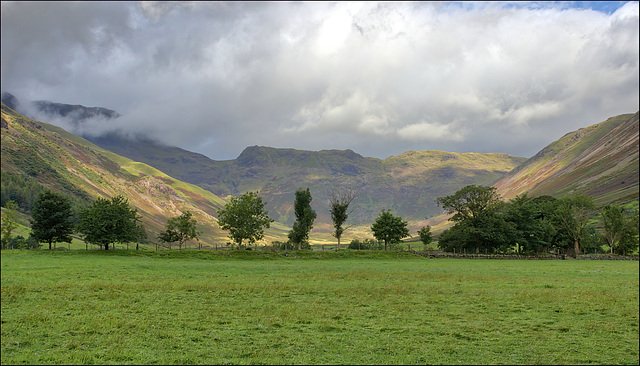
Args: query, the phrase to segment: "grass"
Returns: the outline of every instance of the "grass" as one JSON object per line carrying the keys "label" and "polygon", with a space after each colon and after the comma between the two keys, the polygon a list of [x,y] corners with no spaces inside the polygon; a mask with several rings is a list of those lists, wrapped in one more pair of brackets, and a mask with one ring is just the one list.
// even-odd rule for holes
{"label": "grass", "polygon": [[638,364],[638,263],[634,261],[531,261],[442,259],[432,260],[403,253],[356,251],[287,253],[187,251],[14,251],[2,251],[2,364],[373,364]]}

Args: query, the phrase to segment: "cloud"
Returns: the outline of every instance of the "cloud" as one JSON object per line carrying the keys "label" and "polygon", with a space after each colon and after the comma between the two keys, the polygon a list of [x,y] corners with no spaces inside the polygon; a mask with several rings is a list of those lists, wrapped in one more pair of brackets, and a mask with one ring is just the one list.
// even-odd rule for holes
{"label": "cloud", "polygon": [[246,146],[259,145],[305,149],[351,149],[364,155],[382,158],[409,150],[439,149],[448,151],[501,152],[528,157],[565,133],[622,113],[637,112],[639,95],[638,2],[628,2],[613,12],[571,7],[564,3],[300,2],[44,2],[2,2],[2,88],[25,100],[45,99],[57,102],[111,108],[123,116],[110,125],[95,122],[84,127],[98,134],[110,129],[147,134],[163,141],[219,159],[234,159]]}

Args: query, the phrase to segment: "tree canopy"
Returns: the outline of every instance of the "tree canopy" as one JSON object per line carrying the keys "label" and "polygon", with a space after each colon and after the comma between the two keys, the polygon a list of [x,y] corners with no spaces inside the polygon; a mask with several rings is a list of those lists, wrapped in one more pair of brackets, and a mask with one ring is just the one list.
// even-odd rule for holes
{"label": "tree canopy", "polygon": [[269,217],[267,212],[264,208],[265,204],[259,196],[257,192],[248,192],[238,197],[232,197],[229,203],[226,204],[224,209],[218,210],[218,222],[221,228],[229,231],[229,237],[240,247],[245,239],[250,243],[254,243],[264,237],[264,228],[269,228],[271,223],[275,221]]}
{"label": "tree canopy", "polygon": [[80,212],[80,218],[79,231],[84,234],[85,241],[98,245],[106,250],[109,250],[109,245],[117,243],[128,243],[143,239],[146,234],[143,227],[138,225],[140,217],[136,210],[129,207],[128,200],[122,196],[115,196],[111,200],[99,198],[88,207],[84,209]]}
{"label": "tree canopy", "polygon": [[404,238],[410,236],[407,226],[408,226],[408,222],[403,220],[400,216],[395,216],[388,210],[382,210],[379,216],[371,227],[371,229],[376,239],[384,241],[385,245],[385,252],[388,248],[388,244],[393,243],[399,243]]}
{"label": "tree canopy", "polygon": [[178,241],[179,245],[179,249],[181,249],[184,242],[191,239],[197,239],[199,234],[197,230],[197,220],[191,216],[194,216],[190,211],[186,211],[178,216],[170,218],[168,221],[164,231],[159,234],[158,238],[162,241],[171,243],[172,242]]}
{"label": "tree canopy", "polygon": [[298,247],[298,251],[302,249],[303,243],[308,244],[309,233],[313,227],[313,223],[317,216],[316,212],[311,207],[312,197],[309,188],[300,188],[295,192],[294,211],[296,219],[291,230],[288,235],[289,240]]}
{"label": "tree canopy", "polygon": [[31,236],[39,242],[45,242],[49,244],[49,249],[52,249],[52,243],[62,242],[71,243],[73,234],[75,230],[74,218],[75,216],[72,208],[71,201],[67,196],[48,190],[39,194],[33,205],[31,223],[32,229]]}

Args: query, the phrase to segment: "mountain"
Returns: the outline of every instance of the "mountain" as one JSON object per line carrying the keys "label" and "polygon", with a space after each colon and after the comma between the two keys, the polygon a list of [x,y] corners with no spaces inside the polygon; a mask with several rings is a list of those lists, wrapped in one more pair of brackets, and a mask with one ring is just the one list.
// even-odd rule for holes
{"label": "mountain", "polygon": [[[128,199],[131,205],[138,209],[151,242],[155,242],[156,235],[164,229],[167,219],[187,210],[191,211],[200,224],[199,228],[202,232],[201,239],[205,245],[227,242],[226,233],[219,230],[215,218],[218,209],[224,206],[225,200],[197,186],[180,181],[144,163],[136,162],[103,149],[86,140],[55,126],[27,118],[9,108],[3,102],[2,107],[1,131],[2,145],[1,165],[3,181],[12,177],[28,186],[39,185],[68,194],[85,204],[98,197],[109,198],[120,194]],[[286,227],[276,226],[270,233],[271,237],[280,237],[286,231]]]}
{"label": "mountain", "polygon": [[545,195],[564,196],[576,193],[590,195],[598,204],[615,203],[625,203],[638,200],[638,164],[638,113],[619,115],[582,129],[569,133],[552,143],[494,184],[505,200],[526,192],[531,196]]}
{"label": "mountain", "polygon": [[87,107],[80,105],[72,105],[40,100],[31,102],[31,104],[35,109],[41,118],[49,119],[62,117],[71,122],[73,126],[77,127],[80,124],[88,120],[99,118],[97,119],[109,120],[121,117],[118,113],[110,109],[99,107]]}
{"label": "mountain", "polygon": [[134,143],[114,134],[100,137],[88,137],[95,144],[137,161],[142,161],[186,182],[200,186],[219,196],[238,195],[247,191],[259,191],[267,203],[266,208],[274,219],[286,225],[292,225],[294,219],[292,208],[296,190],[301,187],[309,187],[313,197],[312,206],[318,214],[316,227],[320,230],[330,230],[327,200],[333,189],[356,189],[360,194],[353,204],[356,208],[350,219],[354,224],[370,224],[382,209],[389,208],[413,221],[423,221],[441,213],[435,202],[436,198],[450,194],[469,184],[490,185],[526,159],[503,154],[464,154],[435,151],[411,151],[382,160],[363,156],[350,150],[333,150],[311,151],[256,146],[248,147],[235,160],[215,161],[204,156],[174,147],[166,147],[149,140],[140,140]]}

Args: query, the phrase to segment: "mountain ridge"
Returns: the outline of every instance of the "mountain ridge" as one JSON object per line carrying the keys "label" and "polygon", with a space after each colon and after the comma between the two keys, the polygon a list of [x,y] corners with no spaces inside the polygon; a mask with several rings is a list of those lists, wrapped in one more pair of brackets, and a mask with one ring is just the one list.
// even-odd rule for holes
{"label": "mountain ridge", "polygon": [[[504,153],[454,153],[434,150],[408,151],[384,159],[365,157],[352,150],[325,150],[315,151],[250,145],[235,159],[218,161],[177,147],[167,146],[143,137],[133,143],[114,132],[97,137],[81,138],[52,125],[47,128],[63,130],[71,141],[77,139],[93,145],[95,149],[135,174],[137,167],[146,174],[153,170],[167,176],[159,180],[183,182],[199,188],[220,204],[231,196],[236,196],[247,191],[258,191],[266,203],[271,216],[278,221],[280,231],[284,232],[294,222],[292,209],[295,191],[301,187],[310,187],[313,197],[312,206],[318,214],[313,232],[327,234],[331,232],[328,199],[333,190],[352,189],[360,193],[353,203],[355,210],[349,220],[364,232],[382,209],[389,209],[409,220],[412,230],[428,224],[439,228],[447,221],[435,200],[468,185],[495,186],[505,200],[523,193],[534,195],[550,194],[559,196],[585,192],[597,197],[598,203],[638,201],[637,134],[637,114],[620,115],[566,134],[548,145],[530,159],[514,157]],[[624,182],[624,186],[607,183],[606,179]]]}

